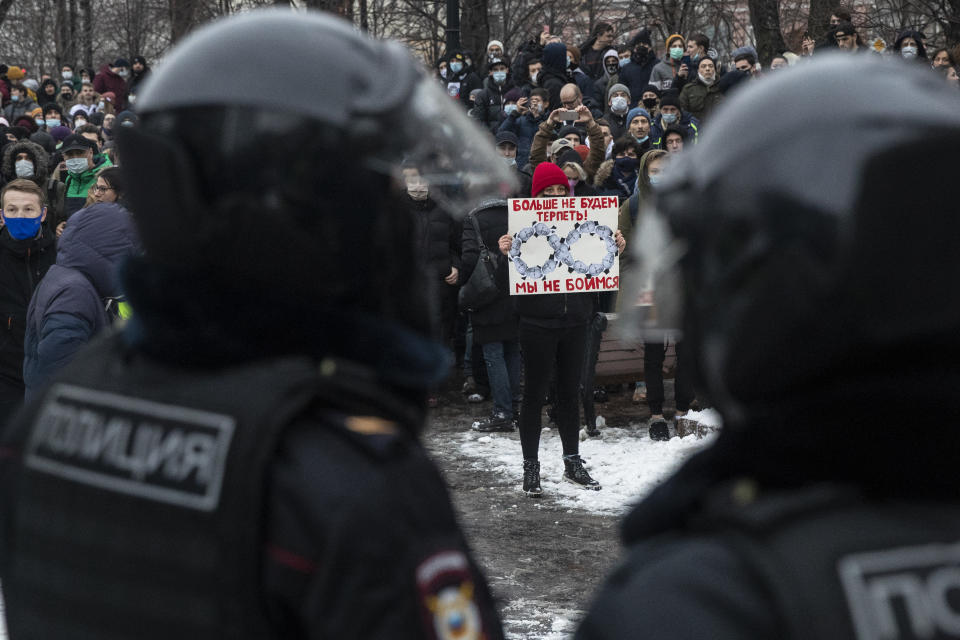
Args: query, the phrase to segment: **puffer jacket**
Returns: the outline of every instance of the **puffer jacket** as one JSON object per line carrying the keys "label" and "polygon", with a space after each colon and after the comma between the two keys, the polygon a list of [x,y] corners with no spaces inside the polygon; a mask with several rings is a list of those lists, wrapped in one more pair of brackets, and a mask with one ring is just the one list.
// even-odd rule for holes
{"label": "puffer jacket", "polygon": [[77,212],[71,219],[60,239],[56,261],[38,287],[29,305],[24,346],[23,374],[27,399],[41,390],[53,374],[69,362],[80,348],[98,333],[109,326],[110,320],[105,307],[108,300],[119,296],[119,282],[117,274],[120,263],[136,251],[137,242],[132,215],[117,203],[100,203]]}
{"label": "puffer jacket", "polygon": [[26,153],[34,165],[34,175],[29,179],[43,189],[46,197],[47,215],[43,225],[52,230],[65,219],[64,212],[64,200],[66,189],[63,183],[51,177],[49,173],[49,155],[40,145],[26,140],[22,140],[8,145],[4,149],[1,169],[5,183],[17,178],[15,167],[16,157],[22,153]]}

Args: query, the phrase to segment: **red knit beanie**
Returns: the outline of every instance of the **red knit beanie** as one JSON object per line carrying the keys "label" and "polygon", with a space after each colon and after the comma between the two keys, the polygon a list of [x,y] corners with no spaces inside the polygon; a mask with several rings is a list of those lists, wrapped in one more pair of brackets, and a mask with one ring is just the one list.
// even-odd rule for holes
{"label": "red knit beanie", "polygon": [[567,176],[564,173],[556,164],[549,162],[543,162],[538,164],[534,172],[532,180],[531,196],[535,197],[548,187],[552,185],[562,185],[569,189],[569,184]]}

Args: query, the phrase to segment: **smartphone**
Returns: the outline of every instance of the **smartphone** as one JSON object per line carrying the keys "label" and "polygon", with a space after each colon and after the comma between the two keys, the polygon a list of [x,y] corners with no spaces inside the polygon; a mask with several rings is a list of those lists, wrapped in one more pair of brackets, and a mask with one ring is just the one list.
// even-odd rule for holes
{"label": "smartphone", "polygon": [[565,110],[560,115],[560,119],[563,121],[576,121],[579,117],[578,111],[572,110]]}
{"label": "smartphone", "polygon": [[543,24],[542,27],[544,33],[549,34],[550,32],[550,25],[546,24]]}

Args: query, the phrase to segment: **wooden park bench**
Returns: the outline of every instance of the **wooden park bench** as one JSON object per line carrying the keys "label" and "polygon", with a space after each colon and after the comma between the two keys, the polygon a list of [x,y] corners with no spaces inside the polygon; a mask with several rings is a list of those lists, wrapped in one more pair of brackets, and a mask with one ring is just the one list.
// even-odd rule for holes
{"label": "wooden park bench", "polygon": [[[595,386],[601,385],[630,383],[644,380],[644,344],[624,341],[621,337],[616,324],[624,319],[613,313],[598,313],[591,324],[588,337],[587,356],[581,384],[581,398],[588,435],[593,436],[599,435],[599,430],[596,426],[596,414],[593,394]],[[676,359],[674,346],[671,342],[667,348],[664,364],[664,379],[672,378]]]}

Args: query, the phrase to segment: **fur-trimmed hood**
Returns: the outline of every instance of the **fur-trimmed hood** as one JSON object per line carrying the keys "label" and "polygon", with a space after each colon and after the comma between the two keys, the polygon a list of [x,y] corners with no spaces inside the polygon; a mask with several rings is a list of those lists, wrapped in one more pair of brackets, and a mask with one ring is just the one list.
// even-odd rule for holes
{"label": "fur-trimmed hood", "polygon": [[49,174],[48,169],[49,157],[46,151],[38,144],[26,140],[22,140],[8,145],[4,151],[1,170],[7,182],[16,178],[15,167],[15,157],[21,153],[27,153],[34,164],[34,176],[30,179],[43,188]]}
{"label": "fur-trimmed hood", "polygon": [[614,165],[614,159],[610,158],[602,162],[596,172],[593,183],[595,187],[602,187],[611,175]]}

